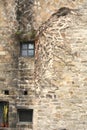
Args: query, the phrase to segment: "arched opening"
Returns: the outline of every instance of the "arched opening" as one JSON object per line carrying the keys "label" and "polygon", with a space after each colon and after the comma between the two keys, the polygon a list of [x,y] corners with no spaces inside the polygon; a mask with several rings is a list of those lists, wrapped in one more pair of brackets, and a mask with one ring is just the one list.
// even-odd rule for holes
{"label": "arched opening", "polygon": [[9,103],[5,101],[0,101],[0,127],[8,127],[8,117],[9,107]]}

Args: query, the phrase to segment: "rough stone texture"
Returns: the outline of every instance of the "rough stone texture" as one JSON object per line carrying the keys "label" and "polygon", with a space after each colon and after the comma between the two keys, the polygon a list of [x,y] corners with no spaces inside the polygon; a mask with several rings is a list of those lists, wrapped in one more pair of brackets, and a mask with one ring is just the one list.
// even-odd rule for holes
{"label": "rough stone texture", "polygon": [[[48,20],[48,22],[42,25],[41,29],[43,30],[42,32],[42,36],[39,34],[40,35],[39,40],[37,45],[37,49],[38,53],[36,59],[36,69],[37,67],[36,73],[37,71],[36,80],[36,87],[37,85],[36,93],[40,99],[40,103],[38,105],[38,109],[39,119],[37,120],[38,124],[37,123],[38,130],[42,130],[46,129],[53,130],[61,129],[74,130],[86,130],[87,128],[86,115],[86,107],[87,109],[86,100],[86,89],[85,80],[87,75],[86,74],[86,56],[87,50],[86,46],[87,37],[86,39],[87,32],[87,28],[86,30],[87,22],[86,24],[87,18],[85,18],[85,17],[87,13],[87,9],[85,6],[84,10],[76,11],[72,12],[66,16],[62,17],[62,16],[58,18],[58,17],[55,16]],[[46,27],[46,31],[42,28]]]}
{"label": "rough stone texture", "polygon": [[72,9],[77,9],[82,8],[82,5],[85,5],[85,1],[87,0],[34,0],[34,7],[33,5],[34,14],[33,14],[35,21],[35,23],[33,23],[35,28],[38,28],[41,24],[42,23],[47,20],[48,20],[49,17],[60,8],[63,7],[68,7]]}
{"label": "rough stone texture", "polygon": [[[10,0],[10,2],[5,0],[5,1],[0,0],[0,101],[9,101],[9,125],[13,127],[16,126],[16,122],[15,116],[13,116],[16,112],[15,106],[15,102],[17,93],[16,88],[17,90],[17,74],[18,68],[17,70],[18,62],[18,44],[16,39],[15,41],[15,33],[17,29],[16,13],[15,8],[16,10],[16,3],[12,0]],[[4,95],[4,90],[9,90],[10,94],[11,95]]]}
{"label": "rough stone texture", "polygon": [[29,40],[33,39],[34,31],[33,22],[34,20],[33,15],[34,13],[33,8],[34,4],[34,0],[21,0],[23,1],[19,0],[17,2],[17,20],[19,24],[17,34],[17,36],[19,36],[21,41],[26,40],[26,41]]}
{"label": "rough stone texture", "polygon": [[[87,62],[86,58],[87,52],[87,16],[87,0],[50,0],[45,1],[41,0],[7,0],[0,0],[0,101],[9,101],[9,126],[8,130],[70,130],[86,130],[87,128],[87,94],[86,90],[87,78]],[[34,40],[36,31],[37,30],[37,34],[38,36],[35,40],[35,57],[31,58],[28,57],[26,58],[20,56],[20,41]],[[33,109],[34,110],[32,123],[28,122],[24,123],[18,122],[17,109],[19,108]],[[57,15],[50,16],[60,9],[58,8],[66,6],[73,10],[65,16],[58,17]],[[9,95],[4,95],[3,91],[9,89]],[[26,89],[29,95],[23,94]],[[0,128],[1,129],[5,128]]]}

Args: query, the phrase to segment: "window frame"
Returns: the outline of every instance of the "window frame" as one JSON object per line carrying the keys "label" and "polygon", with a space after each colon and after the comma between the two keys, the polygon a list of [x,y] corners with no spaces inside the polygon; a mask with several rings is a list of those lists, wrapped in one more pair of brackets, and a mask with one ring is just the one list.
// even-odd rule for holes
{"label": "window frame", "polygon": [[[17,108],[18,121],[20,123],[33,123],[33,109],[26,109],[22,108],[24,109],[20,108],[18,110]],[[24,118],[20,118],[24,115],[23,114],[25,115],[24,111],[25,112],[29,113],[26,115],[30,114],[30,117],[29,117],[24,120]],[[22,119],[23,119],[23,120],[22,121]]]}
{"label": "window frame", "polygon": [[[21,42],[20,45],[20,56],[23,57],[34,57],[35,55],[35,41],[30,41],[26,42]],[[23,46],[24,44],[27,45],[27,48],[24,49]],[[30,43],[31,44],[33,45],[33,48],[29,48]],[[26,55],[24,55],[22,54],[24,50],[25,52],[26,50]],[[33,53],[31,56],[29,53],[29,51],[32,51]]]}

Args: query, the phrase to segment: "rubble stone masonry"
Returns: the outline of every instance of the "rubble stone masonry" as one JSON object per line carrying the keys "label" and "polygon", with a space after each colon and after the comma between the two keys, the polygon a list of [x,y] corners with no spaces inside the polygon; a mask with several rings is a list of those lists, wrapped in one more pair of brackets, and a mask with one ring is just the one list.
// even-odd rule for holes
{"label": "rubble stone masonry", "polygon": [[[0,101],[5,101],[9,102],[9,127],[0,127],[0,130],[87,130],[87,59],[86,61],[87,53],[87,0],[26,0],[0,0]],[[28,41],[35,41],[35,57],[25,57],[21,56],[21,43]],[[32,122],[21,122],[19,119],[18,109],[22,109],[26,110],[33,109],[33,118]],[[70,10],[65,14],[58,12],[61,7],[66,7]],[[5,94],[5,90],[9,90],[9,94]]]}

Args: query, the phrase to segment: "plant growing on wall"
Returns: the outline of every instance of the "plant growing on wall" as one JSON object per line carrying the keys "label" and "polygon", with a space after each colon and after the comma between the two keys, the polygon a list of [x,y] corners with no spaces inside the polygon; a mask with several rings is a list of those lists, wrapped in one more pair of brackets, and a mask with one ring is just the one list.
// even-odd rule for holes
{"label": "plant growing on wall", "polygon": [[15,34],[18,40],[23,41],[34,40],[36,36],[36,30],[32,27],[30,31],[26,32],[24,32],[20,30],[18,30]]}

